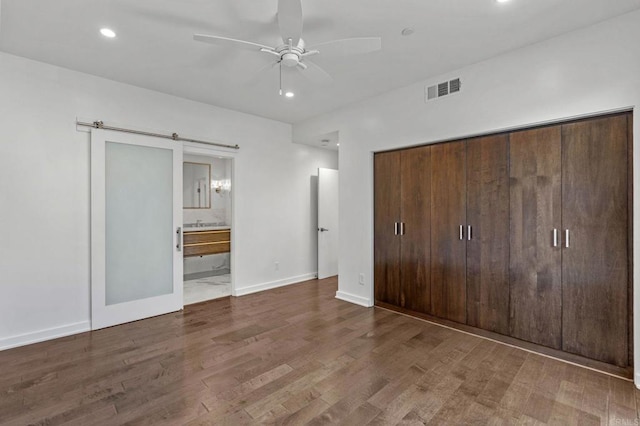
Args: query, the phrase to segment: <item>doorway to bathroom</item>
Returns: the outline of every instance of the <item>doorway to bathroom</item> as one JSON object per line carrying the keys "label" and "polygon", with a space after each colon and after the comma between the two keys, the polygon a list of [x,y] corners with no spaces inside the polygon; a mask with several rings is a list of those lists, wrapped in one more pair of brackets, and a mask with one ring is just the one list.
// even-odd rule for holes
{"label": "doorway to bathroom", "polygon": [[233,158],[192,153],[185,149],[183,160],[183,258],[184,305],[193,304],[232,295],[232,220],[233,203],[232,190]]}

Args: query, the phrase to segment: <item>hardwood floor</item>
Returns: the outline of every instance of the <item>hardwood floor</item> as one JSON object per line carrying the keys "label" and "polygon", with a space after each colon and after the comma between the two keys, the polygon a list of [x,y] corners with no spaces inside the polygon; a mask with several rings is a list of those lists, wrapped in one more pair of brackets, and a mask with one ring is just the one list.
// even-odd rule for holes
{"label": "hardwood floor", "polygon": [[0,425],[90,425],[151,424],[155,425],[264,424],[408,424],[637,424],[639,391],[629,382],[381,309],[360,307],[335,299],[336,278],[319,281],[311,281],[239,298],[222,299],[188,306],[183,313],[171,314],[84,334],[0,352]]}

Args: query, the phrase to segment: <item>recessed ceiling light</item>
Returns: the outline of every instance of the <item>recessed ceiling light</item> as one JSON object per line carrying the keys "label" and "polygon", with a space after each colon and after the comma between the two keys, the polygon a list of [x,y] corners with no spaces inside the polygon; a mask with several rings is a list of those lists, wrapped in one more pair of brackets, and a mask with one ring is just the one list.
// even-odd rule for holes
{"label": "recessed ceiling light", "polygon": [[511,0],[496,0],[497,3],[505,3]]}
{"label": "recessed ceiling light", "polygon": [[292,98],[296,95],[292,92],[289,91],[285,93],[285,96],[288,98]]}
{"label": "recessed ceiling light", "polygon": [[339,147],[340,145],[340,143],[338,143],[335,145]]}
{"label": "recessed ceiling light", "polygon": [[407,27],[402,30],[401,33],[404,36],[408,36],[413,34],[414,33],[414,29],[411,27]]}
{"label": "recessed ceiling light", "polygon": [[108,38],[114,38],[116,37],[116,33],[112,30],[108,28],[102,28],[101,30],[100,28],[100,33],[104,36]]}

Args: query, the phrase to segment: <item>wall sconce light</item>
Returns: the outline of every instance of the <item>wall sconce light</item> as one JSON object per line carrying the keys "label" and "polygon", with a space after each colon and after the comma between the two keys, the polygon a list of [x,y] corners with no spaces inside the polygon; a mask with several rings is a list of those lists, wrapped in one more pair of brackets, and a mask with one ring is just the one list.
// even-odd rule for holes
{"label": "wall sconce light", "polygon": [[212,180],[211,185],[212,188],[217,194],[224,195],[224,193],[229,193],[231,189],[231,184],[230,180],[226,179],[228,180]]}

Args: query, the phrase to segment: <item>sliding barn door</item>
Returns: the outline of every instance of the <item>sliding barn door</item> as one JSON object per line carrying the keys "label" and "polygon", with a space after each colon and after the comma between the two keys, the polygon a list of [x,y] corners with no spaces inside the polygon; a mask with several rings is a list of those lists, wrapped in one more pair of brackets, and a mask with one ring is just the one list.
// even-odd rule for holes
{"label": "sliding barn door", "polygon": [[507,335],[509,331],[509,186],[508,159],[508,136],[503,134],[471,139],[467,143],[467,264],[467,323],[473,326]]}
{"label": "sliding barn door", "polygon": [[400,200],[401,188],[399,176],[401,152],[378,153],[374,157],[374,283],[375,301],[387,303],[400,307],[400,236],[396,235],[397,228],[396,224],[400,222]]}
{"label": "sliding barn door", "polygon": [[91,142],[91,329],[97,329],[179,310],[183,307],[181,234],[179,230],[182,225],[182,145],[171,141],[144,136],[97,130],[92,130]]}
{"label": "sliding barn door", "polygon": [[561,216],[561,125],[516,132],[510,134],[510,304],[510,335],[523,340],[559,349],[562,343],[562,293],[561,272],[562,250],[560,246]]}
{"label": "sliding barn door", "polygon": [[587,120],[562,126],[563,139],[562,152],[562,223],[563,249],[562,270],[563,292],[563,350],[621,366],[628,365],[628,305],[627,301],[628,259],[628,215],[627,156],[628,131],[626,114],[610,117]]}
{"label": "sliding barn door", "polygon": [[434,145],[431,149],[432,178],[431,209],[431,281],[431,297],[432,315],[462,323],[466,323],[466,230],[466,141]]}

